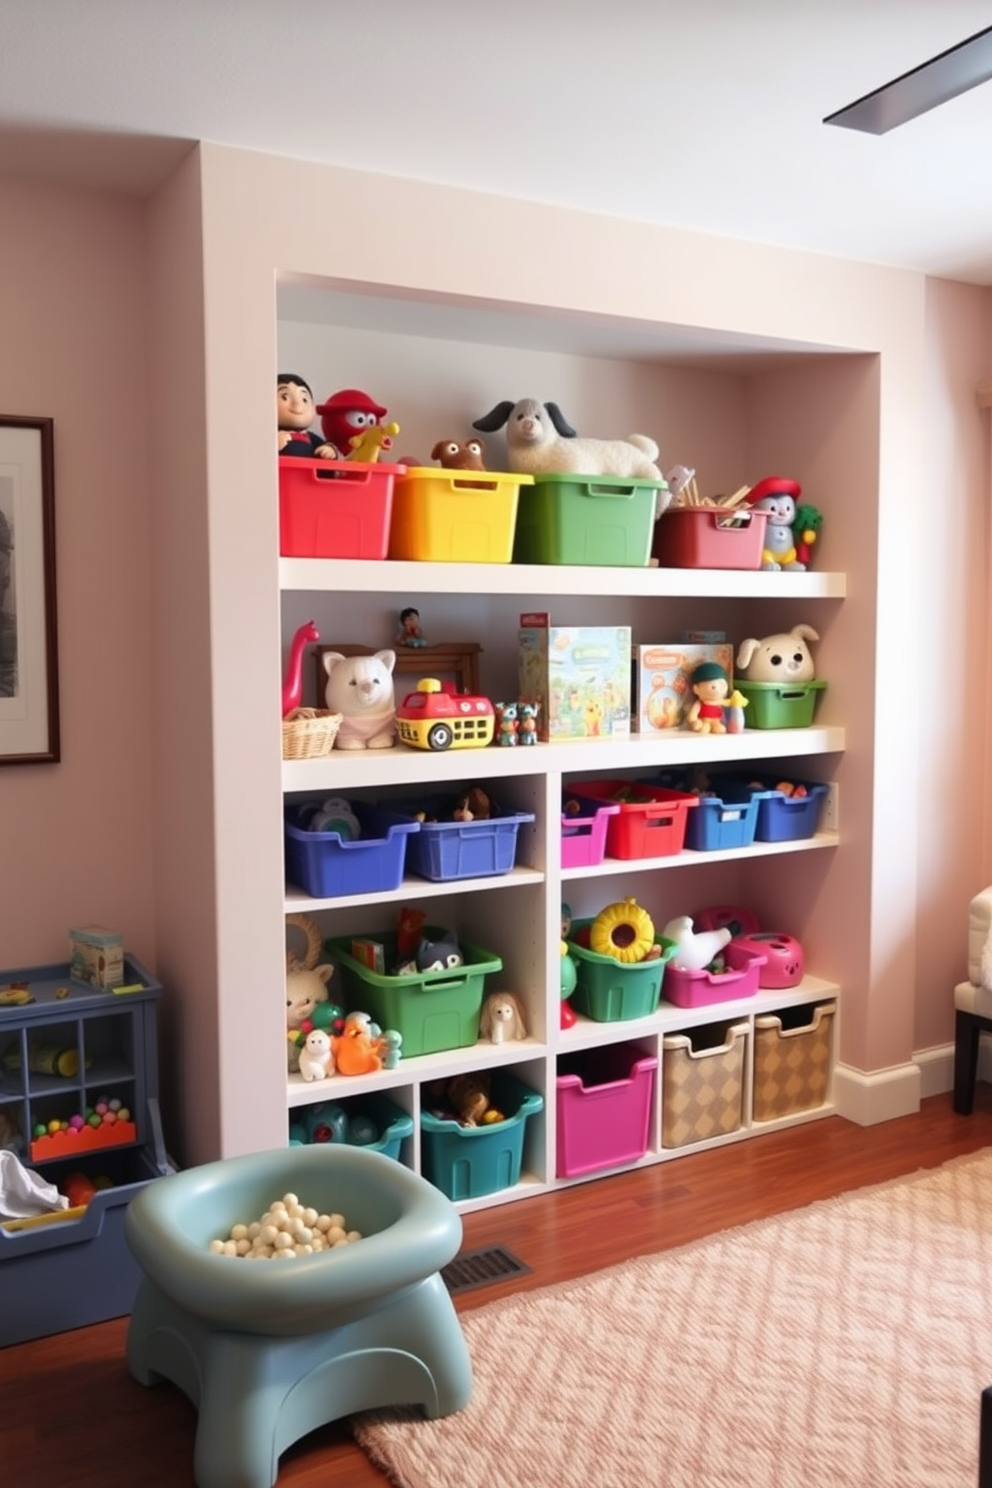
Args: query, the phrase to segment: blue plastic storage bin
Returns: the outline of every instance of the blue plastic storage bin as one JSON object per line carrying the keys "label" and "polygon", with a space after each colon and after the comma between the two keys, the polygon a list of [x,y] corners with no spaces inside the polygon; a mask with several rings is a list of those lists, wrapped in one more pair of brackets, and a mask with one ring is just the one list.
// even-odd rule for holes
{"label": "blue plastic storage bin", "polygon": [[822,805],[829,791],[828,785],[818,782],[794,781],[792,785],[801,785],[807,794],[797,797],[775,789],[775,785],[784,777],[749,776],[747,782],[739,782],[760,793],[755,831],[755,840],[771,842],[795,841],[809,838],[815,834]]}
{"label": "blue plastic storage bin", "polygon": [[[515,866],[519,826],[535,821],[534,813],[517,812],[467,822],[447,820],[420,821],[418,834],[410,840],[407,851],[407,866],[410,873],[432,881],[442,881],[506,874]],[[458,797],[420,802],[392,804],[409,819],[422,812],[427,816],[448,817]]]}
{"label": "blue plastic storage bin", "polygon": [[[400,1159],[403,1140],[413,1135],[414,1124],[411,1116],[381,1094],[366,1094],[337,1101],[331,1100],[296,1109],[291,1114],[289,1133],[290,1145],[307,1145],[329,1140],[340,1140],[336,1134],[335,1113],[339,1111],[344,1113],[349,1123],[357,1116],[367,1117],[376,1127],[380,1137],[375,1142],[358,1144],[397,1160]],[[330,1134],[327,1138],[315,1135],[315,1128],[323,1125]]]}
{"label": "blue plastic storage bin", "polygon": [[698,808],[689,814],[685,847],[696,852],[749,847],[754,841],[761,803],[768,793],[754,790],[742,781],[715,784],[715,794],[700,796]]}
{"label": "blue plastic storage bin", "polygon": [[444,1119],[427,1110],[421,1114],[423,1175],[451,1200],[476,1198],[516,1185],[520,1178],[526,1120],[543,1109],[543,1097],[505,1070],[492,1072],[490,1104],[503,1114],[503,1121],[474,1127],[461,1126],[455,1119]]}
{"label": "blue plastic storage bin", "polygon": [[338,897],[347,894],[374,893],[398,888],[403,880],[409,841],[419,832],[419,823],[410,816],[359,801],[349,803],[361,826],[362,836],[352,841],[345,840],[339,831],[313,832],[300,825],[304,808],[296,804],[286,807],[284,824],[286,877],[314,898]]}

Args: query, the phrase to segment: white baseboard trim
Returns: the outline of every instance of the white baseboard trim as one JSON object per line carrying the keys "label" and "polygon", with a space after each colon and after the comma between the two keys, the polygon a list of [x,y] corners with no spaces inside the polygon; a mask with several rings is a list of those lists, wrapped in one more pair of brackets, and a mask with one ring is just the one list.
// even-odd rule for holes
{"label": "white baseboard trim", "polygon": [[861,1126],[871,1126],[895,1118],[916,1113],[920,1106],[922,1081],[920,1067],[914,1062],[872,1073],[865,1073],[844,1065],[838,1065],[834,1072],[833,1092],[835,1109],[839,1115]]}

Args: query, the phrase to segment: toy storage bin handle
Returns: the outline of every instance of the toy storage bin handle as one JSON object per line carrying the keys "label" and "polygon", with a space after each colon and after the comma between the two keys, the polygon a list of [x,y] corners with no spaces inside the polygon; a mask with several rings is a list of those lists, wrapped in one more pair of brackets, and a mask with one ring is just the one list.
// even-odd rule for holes
{"label": "toy storage bin handle", "polygon": [[722,530],[744,531],[752,525],[753,513],[749,511],[734,511],[728,514],[722,514],[717,510],[708,513],[715,529]]}
{"label": "toy storage bin handle", "polygon": [[498,491],[499,483],[493,480],[488,480],[483,477],[475,479],[461,472],[458,476],[452,476],[450,484],[453,491],[462,490],[472,493],[487,491]]}
{"label": "toy storage bin handle", "polygon": [[383,468],[379,466],[363,466],[358,462],[319,460],[298,460],[297,463],[308,466],[313,481],[346,482],[350,485],[368,485],[374,473]]}
{"label": "toy storage bin handle", "polygon": [[626,485],[607,485],[589,482],[581,495],[585,498],[605,498],[617,500],[632,500],[637,493],[637,487]]}

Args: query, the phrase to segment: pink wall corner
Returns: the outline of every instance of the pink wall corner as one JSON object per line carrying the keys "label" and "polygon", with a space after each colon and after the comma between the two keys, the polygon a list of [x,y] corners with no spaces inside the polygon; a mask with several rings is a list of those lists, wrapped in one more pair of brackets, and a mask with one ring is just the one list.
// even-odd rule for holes
{"label": "pink wall corner", "polygon": [[69,926],[96,921],[121,930],[130,951],[154,964],[153,875],[146,830],[151,793],[149,635],[149,542],[143,242],[140,203],[99,193],[0,178],[0,216],[4,222],[0,263],[0,412],[54,418],[55,512],[62,761],[56,764],[0,768],[0,815],[5,867],[0,922],[0,967],[66,959]]}
{"label": "pink wall corner", "polygon": [[920,752],[918,794],[921,829],[916,873],[919,958],[916,992],[916,1049],[923,1050],[951,1042],[953,1035],[953,984],[966,975],[966,927],[970,897],[992,879],[992,861],[988,859],[989,823],[990,624],[989,569],[992,544],[989,453],[991,413],[978,407],[975,386],[992,372],[992,289],[933,279],[927,285],[927,384],[926,465],[932,493],[924,537],[926,582],[913,600],[923,613],[918,656],[910,658],[909,685]]}

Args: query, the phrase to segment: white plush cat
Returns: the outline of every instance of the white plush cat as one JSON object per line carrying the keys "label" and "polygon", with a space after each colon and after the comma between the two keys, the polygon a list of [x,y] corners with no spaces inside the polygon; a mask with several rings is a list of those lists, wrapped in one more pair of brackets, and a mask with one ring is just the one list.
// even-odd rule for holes
{"label": "white plush cat", "polygon": [[369,656],[348,657],[333,651],[323,653],[323,664],[328,677],[325,694],[327,708],[343,715],[335,743],[335,748],[353,750],[391,747],[395,742],[395,699],[392,673],[396,659],[394,650],[386,649]]}

